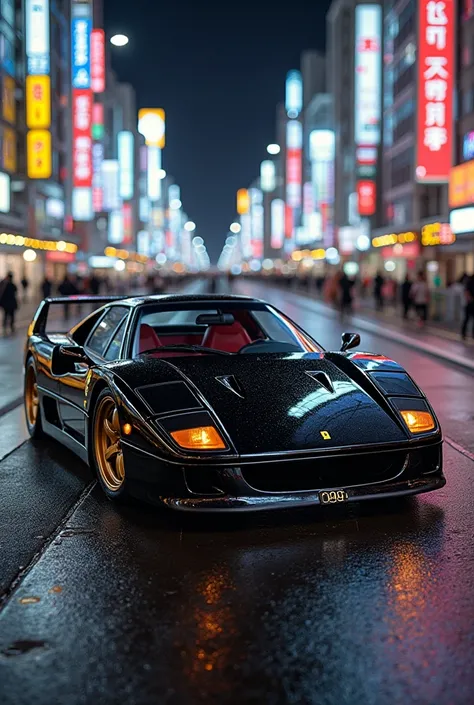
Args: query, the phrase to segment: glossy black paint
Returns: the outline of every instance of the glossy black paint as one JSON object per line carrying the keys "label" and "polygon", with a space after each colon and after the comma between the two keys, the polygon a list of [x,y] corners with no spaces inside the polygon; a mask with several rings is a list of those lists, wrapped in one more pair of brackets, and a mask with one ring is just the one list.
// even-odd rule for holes
{"label": "glossy black paint", "polygon": [[[434,413],[418,387],[397,363],[379,355],[352,352],[290,353],[160,358],[143,357],[110,362],[81,355],[74,333],[46,337],[45,328],[50,301],[41,306],[30,328],[25,357],[33,356],[36,365],[44,430],[90,463],[90,429],[97,396],[106,385],[116,399],[121,422],[132,424],[132,433],[123,440],[128,485],[132,494],[179,509],[240,510],[319,503],[318,490],[340,487],[337,471],[332,484],[321,468],[343,458],[354,470],[339,476],[353,488],[348,492],[349,502],[378,496],[413,494],[439,488],[446,483],[442,472],[441,431],[437,422],[434,432],[413,438],[402,421],[399,411],[419,404]],[[226,443],[226,450],[205,453],[180,450],[169,434],[172,430],[214,423]],[[272,485],[263,479],[261,487],[255,487],[247,478],[260,478],[259,469],[252,475],[244,469],[264,465],[267,472],[301,473],[301,462],[310,463],[306,472],[314,476],[315,487],[305,481],[287,491],[283,480],[281,492],[266,489]],[[131,322],[142,304],[161,301],[178,306],[193,301],[213,302],[251,299],[244,297],[166,296],[137,298],[120,302],[129,307],[128,337],[132,328]],[[370,467],[383,466],[385,453],[400,452],[401,462],[381,480],[362,471]],[[131,345],[127,339],[124,345],[125,357]],[[414,473],[413,458],[418,458]]]}

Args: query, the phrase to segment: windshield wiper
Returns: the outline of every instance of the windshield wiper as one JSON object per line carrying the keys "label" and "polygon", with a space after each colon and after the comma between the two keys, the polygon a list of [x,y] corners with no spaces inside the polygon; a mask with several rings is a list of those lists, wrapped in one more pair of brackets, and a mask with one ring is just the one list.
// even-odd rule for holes
{"label": "windshield wiper", "polygon": [[152,348],[139,353],[139,356],[143,355],[152,354],[157,352],[166,351],[180,351],[199,352],[207,354],[224,355],[231,355],[232,353],[215,349],[204,347],[205,346],[186,344],[176,344],[172,345],[165,345],[157,347]]}

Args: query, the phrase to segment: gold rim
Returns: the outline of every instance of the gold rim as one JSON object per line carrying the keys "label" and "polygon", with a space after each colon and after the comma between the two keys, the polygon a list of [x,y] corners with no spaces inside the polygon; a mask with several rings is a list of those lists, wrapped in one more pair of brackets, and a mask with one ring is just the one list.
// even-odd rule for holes
{"label": "gold rim", "polygon": [[115,492],[119,490],[125,480],[124,461],[120,438],[120,426],[118,412],[112,397],[104,397],[101,401],[95,415],[94,436],[94,445],[95,457],[102,480],[108,489]]}
{"label": "gold rim", "polygon": [[34,427],[37,421],[39,406],[39,398],[35,372],[33,368],[30,366],[27,371],[25,395],[25,404],[27,420],[30,427]]}

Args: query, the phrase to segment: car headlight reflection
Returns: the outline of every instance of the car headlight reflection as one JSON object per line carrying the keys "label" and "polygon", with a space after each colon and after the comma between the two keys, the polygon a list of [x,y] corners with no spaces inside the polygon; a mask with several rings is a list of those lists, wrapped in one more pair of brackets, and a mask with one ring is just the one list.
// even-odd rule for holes
{"label": "car headlight reflection", "polygon": [[212,426],[201,426],[194,428],[174,431],[170,433],[174,441],[183,449],[211,451],[214,450],[224,450],[226,445],[216,428]]}
{"label": "car headlight reflection", "polygon": [[429,432],[435,428],[435,422],[432,415],[428,411],[410,410],[401,410],[400,412],[405,423],[411,433],[416,434]]}

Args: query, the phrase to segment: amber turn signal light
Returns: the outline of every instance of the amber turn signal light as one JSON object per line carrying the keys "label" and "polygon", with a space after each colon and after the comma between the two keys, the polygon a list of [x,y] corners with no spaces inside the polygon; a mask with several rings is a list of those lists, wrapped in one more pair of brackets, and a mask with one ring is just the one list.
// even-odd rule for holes
{"label": "amber turn signal light", "polygon": [[435,423],[432,414],[426,411],[410,410],[401,410],[400,412],[405,423],[411,433],[416,434],[429,432],[435,428]]}
{"label": "amber turn signal light", "polygon": [[184,449],[197,450],[222,450],[227,447],[217,430],[212,426],[205,426],[171,432],[171,436],[178,445]]}

